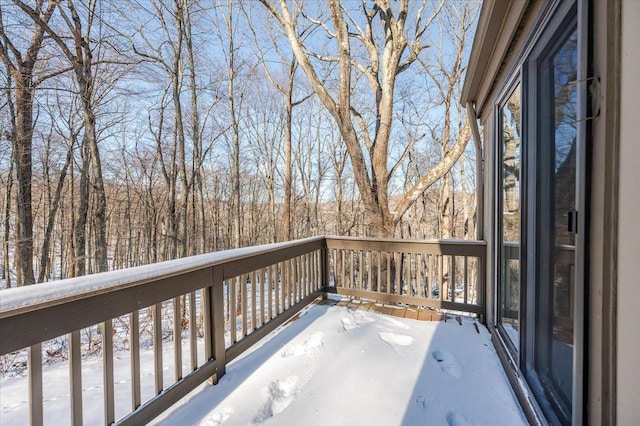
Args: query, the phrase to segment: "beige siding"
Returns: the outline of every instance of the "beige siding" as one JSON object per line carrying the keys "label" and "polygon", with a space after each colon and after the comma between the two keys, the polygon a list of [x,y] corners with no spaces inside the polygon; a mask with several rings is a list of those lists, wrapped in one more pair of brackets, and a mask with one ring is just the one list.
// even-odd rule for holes
{"label": "beige siding", "polygon": [[[607,167],[607,125],[613,119],[608,112],[607,108],[603,108],[599,117],[593,121],[592,126],[593,138],[591,176],[591,199],[590,212],[591,218],[589,238],[591,242],[589,256],[590,260],[589,305],[590,325],[588,332],[589,345],[587,349],[589,353],[588,403],[589,409],[588,417],[591,425],[598,425],[602,423],[603,363],[602,365],[604,308],[603,301],[603,282],[605,275],[605,254],[604,241],[605,229],[609,229],[611,225],[606,214],[605,203]],[[594,33],[601,35],[594,38],[594,74],[600,76],[602,82],[601,89],[601,97],[603,103],[606,98],[609,86],[607,73],[609,64],[607,46],[607,29],[608,21],[607,2],[594,2]]]}
{"label": "beige siding", "polygon": [[636,0],[624,0],[622,7],[621,97],[620,110],[620,165],[618,267],[618,345],[617,417],[618,424],[638,424],[640,420],[640,405],[639,401],[640,389],[640,315],[638,311],[640,304],[640,204],[640,117],[637,106],[640,101],[640,56],[638,52],[638,40],[640,40],[640,3]]}

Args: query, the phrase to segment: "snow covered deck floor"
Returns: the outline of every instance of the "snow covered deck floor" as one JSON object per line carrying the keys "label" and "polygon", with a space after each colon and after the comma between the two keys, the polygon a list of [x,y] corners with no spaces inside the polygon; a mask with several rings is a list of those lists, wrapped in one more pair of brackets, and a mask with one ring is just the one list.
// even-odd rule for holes
{"label": "snow covered deck floor", "polygon": [[227,373],[216,386],[202,385],[179,403],[156,420],[156,424],[248,425],[261,423],[283,425],[421,425],[520,425],[526,422],[491,343],[488,331],[482,325],[477,332],[472,320],[429,322],[400,318],[345,306],[312,305],[295,321],[285,325],[227,366]]}

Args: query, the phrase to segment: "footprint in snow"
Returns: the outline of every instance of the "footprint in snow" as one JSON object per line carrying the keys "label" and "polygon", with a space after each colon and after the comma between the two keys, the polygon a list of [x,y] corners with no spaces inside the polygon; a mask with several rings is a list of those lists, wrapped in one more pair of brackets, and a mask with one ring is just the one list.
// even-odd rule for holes
{"label": "footprint in snow", "polygon": [[451,411],[447,413],[447,422],[449,426],[472,426],[473,424],[468,421],[462,414],[458,412]]}
{"label": "footprint in snow", "polygon": [[312,336],[305,340],[303,343],[299,344],[292,343],[285,346],[281,353],[281,355],[283,358],[302,355],[319,353],[323,347],[323,332],[315,332]]}
{"label": "footprint in snow", "polygon": [[432,352],[432,356],[435,361],[437,361],[442,371],[456,378],[460,378],[461,374],[460,368],[454,356],[449,352],[445,350],[436,350]]}
{"label": "footprint in snow", "polygon": [[342,318],[341,322],[343,330],[348,332],[361,326],[367,324],[374,322],[376,320],[361,312],[355,311],[349,311],[351,316]]}
{"label": "footprint in snow", "polygon": [[401,329],[407,330],[411,327],[410,326],[400,321],[390,317],[383,317],[384,321],[391,325],[392,325]]}
{"label": "footprint in snow", "polygon": [[380,332],[379,335],[380,339],[392,346],[408,346],[412,344],[414,340],[413,336],[403,335],[387,332]]}
{"label": "footprint in snow", "polygon": [[267,390],[267,401],[263,407],[254,418],[254,423],[262,423],[274,416],[284,411],[294,399],[298,389],[297,388],[299,380],[297,376],[291,376],[284,380],[277,380],[271,383]]}
{"label": "footprint in snow", "polygon": [[343,330],[348,332],[358,327],[358,325],[351,318],[345,317],[341,320]]}
{"label": "footprint in snow", "polygon": [[217,410],[211,413],[200,422],[200,426],[218,426],[222,425],[230,418],[234,411],[228,408],[224,408],[221,410]]}

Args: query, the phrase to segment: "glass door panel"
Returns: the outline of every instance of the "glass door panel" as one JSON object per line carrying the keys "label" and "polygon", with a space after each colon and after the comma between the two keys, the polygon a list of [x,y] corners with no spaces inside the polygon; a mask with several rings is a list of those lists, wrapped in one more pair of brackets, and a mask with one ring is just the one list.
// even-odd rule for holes
{"label": "glass door panel", "polygon": [[571,421],[574,345],[574,322],[573,305],[575,289],[575,229],[577,217],[576,211],[576,149],[577,139],[576,120],[577,98],[577,35],[575,30],[560,38],[548,55],[541,62],[538,70],[540,134],[538,149],[538,195],[536,240],[539,278],[536,299],[537,320],[535,349],[536,353],[535,368],[546,395],[560,421],[567,424]]}
{"label": "glass door panel", "polygon": [[500,183],[501,221],[500,232],[501,236],[500,265],[501,270],[500,285],[500,308],[499,317],[502,328],[515,349],[519,349],[520,313],[520,296],[521,278],[520,257],[521,221],[521,92],[519,83],[502,106],[500,115],[501,127],[501,162],[502,166]]}

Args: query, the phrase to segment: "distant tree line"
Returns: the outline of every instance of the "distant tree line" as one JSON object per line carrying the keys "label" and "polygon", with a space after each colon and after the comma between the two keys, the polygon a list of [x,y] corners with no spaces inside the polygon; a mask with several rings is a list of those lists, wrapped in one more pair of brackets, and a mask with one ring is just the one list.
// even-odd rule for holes
{"label": "distant tree line", "polygon": [[474,235],[473,154],[469,149],[470,130],[458,101],[478,8],[477,1],[426,1],[144,0],[0,0],[1,124],[0,146],[1,276],[5,286],[24,285],[182,257],[205,252],[324,234],[413,238],[469,238]]}

